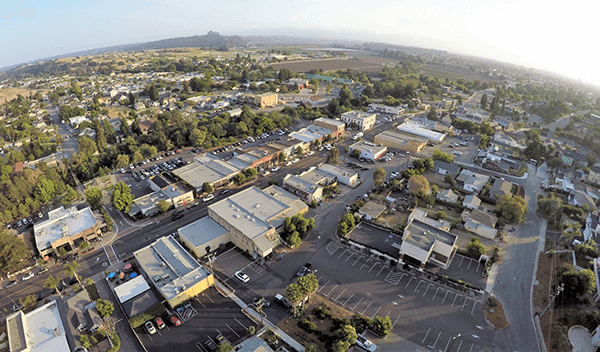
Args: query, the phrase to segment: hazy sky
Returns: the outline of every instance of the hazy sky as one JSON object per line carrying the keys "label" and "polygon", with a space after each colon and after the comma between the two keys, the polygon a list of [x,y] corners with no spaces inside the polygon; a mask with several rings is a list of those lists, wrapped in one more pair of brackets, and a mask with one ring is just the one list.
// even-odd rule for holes
{"label": "hazy sky", "polygon": [[379,40],[392,43],[442,49],[454,52],[475,55],[548,70],[600,85],[598,23],[597,18],[600,8],[599,1],[507,0],[445,0],[366,1],[362,0],[326,1],[306,0],[300,1],[248,0],[208,1],[126,0],[78,1],[45,0],[25,2],[0,1],[0,67],[71,52],[108,46],[156,40],[178,36],[201,35],[210,29],[225,34],[269,34],[268,29],[296,29],[299,36],[308,33],[305,29],[323,29],[336,32],[339,39],[345,34],[351,39]]}

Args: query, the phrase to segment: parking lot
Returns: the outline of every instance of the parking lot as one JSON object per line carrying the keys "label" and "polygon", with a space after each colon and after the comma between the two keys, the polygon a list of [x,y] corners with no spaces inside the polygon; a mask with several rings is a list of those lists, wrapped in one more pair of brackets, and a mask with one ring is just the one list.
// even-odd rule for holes
{"label": "parking lot", "polygon": [[486,289],[487,277],[483,277],[484,264],[474,259],[457,254],[456,254],[449,268],[445,269],[429,264],[425,266],[427,270],[437,274],[447,276],[457,280],[461,280],[481,288]]}
{"label": "parking lot", "polygon": [[[363,221],[353,229],[350,235],[350,239],[361,244],[365,245],[387,254],[397,257],[399,254],[399,248],[396,248],[401,245],[402,241],[401,237],[390,232],[371,225],[367,222]],[[396,247],[393,247],[394,243]]]}
{"label": "parking lot", "polygon": [[[478,351],[483,347],[491,345],[494,332],[486,326],[483,316],[484,302],[467,294],[421,278],[413,273],[393,268],[375,258],[333,242],[316,253],[312,261],[320,286],[318,293],[332,302],[359,314],[372,318],[379,316],[389,316],[393,326],[393,332],[412,342],[434,351],[446,349],[453,336],[461,335],[451,347],[450,351]],[[386,340],[374,340],[384,350],[393,350],[393,345],[386,346]]]}
{"label": "parking lot", "polygon": [[248,327],[257,325],[242,313],[240,307],[230,299],[219,294],[215,288],[211,288],[193,299],[191,307],[174,313],[181,320],[182,324],[176,327],[168,323],[164,329],[157,330],[156,334],[150,335],[142,328],[135,329],[146,349],[151,352],[178,351],[191,351],[210,352],[206,347],[206,342],[211,341],[216,344],[217,335],[222,335],[234,345],[242,341],[248,333]]}

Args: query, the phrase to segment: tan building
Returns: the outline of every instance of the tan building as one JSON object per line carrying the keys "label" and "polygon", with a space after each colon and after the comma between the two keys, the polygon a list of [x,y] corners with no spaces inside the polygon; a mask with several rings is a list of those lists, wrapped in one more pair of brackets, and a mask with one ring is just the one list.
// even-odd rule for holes
{"label": "tan building", "polygon": [[341,120],[350,126],[350,125],[355,124],[361,130],[367,130],[371,128],[375,125],[376,119],[376,114],[372,113],[367,113],[359,111],[354,110],[346,112],[341,115]]}
{"label": "tan building", "polygon": [[169,305],[172,308],[196,296],[214,284],[214,276],[210,271],[200,264],[171,236],[167,236],[158,239],[151,244],[135,252],[134,255],[148,279],[148,281],[151,281]]}
{"label": "tan building", "polygon": [[430,225],[414,218],[410,218],[408,224],[405,229],[400,250],[400,260],[406,263],[409,263],[423,269],[426,263],[431,263],[446,269],[449,267],[457,249],[457,236],[439,228]]}
{"label": "tan building", "polygon": [[278,104],[278,94],[276,93],[266,93],[258,95],[255,98],[255,104],[261,108],[269,107],[274,106]]}
{"label": "tan building", "polygon": [[344,133],[345,129],[345,124],[343,121],[322,117],[324,118],[319,118],[315,120],[314,121],[315,125],[333,131],[333,135],[337,137],[339,135]]}
{"label": "tan building", "polygon": [[375,144],[381,144],[386,146],[389,148],[399,149],[400,150],[414,152],[419,152],[427,145],[428,141],[427,139],[418,137],[413,135],[387,130],[375,136],[373,140]]}
{"label": "tan building", "polygon": [[48,212],[48,220],[34,224],[34,235],[37,248],[41,256],[49,255],[54,253],[58,253],[59,248],[63,248],[67,251],[77,248],[81,242],[88,241],[101,235],[100,227],[100,223],[94,215],[90,207],[78,211],[76,207],[72,207],[67,210],[62,207]]}

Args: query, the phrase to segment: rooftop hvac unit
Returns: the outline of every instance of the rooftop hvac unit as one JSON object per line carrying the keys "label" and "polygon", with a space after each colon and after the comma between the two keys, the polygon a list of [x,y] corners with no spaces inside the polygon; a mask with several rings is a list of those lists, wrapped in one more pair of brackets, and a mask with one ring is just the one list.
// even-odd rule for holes
{"label": "rooftop hvac unit", "polygon": [[185,286],[187,285],[182,285],[181,288],[182,291],[185,291],[187,287]]}
{"label": "rooftop hvac unit", "polygon": [[240,217],[239,214],[234,214],[234,216],[233,214],[234,218],[239,218]]}
{"label": "rooftop hvac unit", "polygon": [[262,204],[259,203],[255,204],[255,208],[259,208],[261,205]]}
{"label": "rooftop hvac unit", "polygon": [[167,265],[163,262],[161,262],[160,265],[161,267],[165,267]]}

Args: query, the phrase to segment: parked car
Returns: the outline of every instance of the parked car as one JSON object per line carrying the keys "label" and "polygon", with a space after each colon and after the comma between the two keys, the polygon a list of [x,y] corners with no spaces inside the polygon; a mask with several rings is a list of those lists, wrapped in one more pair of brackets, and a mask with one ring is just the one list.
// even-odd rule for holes
{"label": "parked car", "polygon": [[250,279],[248,275],[241,271],[238,271],[234,273],[235,277],[244,283],[246,283],[250,281]]}
{"label": "parked car", "polygon": [[302,277],[310,273],[310,269],[312,265],[309,263],[307,263],[303,266],[302,266],[296,274],[297,277]]}
{"label": "parked car", "polygon": [[20,303],[16,303],[12,305],[12,308],[14,312],[16,312],[23,309],[23,307]]}
{"label": "parked car", "polygon": [[162,318],[160,317],[156,317],[154,320],[154,322],[158,328],[158,329],[162,329],[166,326]]}
{"label": "parked car", "polygon": [[362,348],[370,352],[374,352],[376,351],[378,346],[374,344],[369,340],[363,336],[361,335],[357,335],[357,337],[355,341],[356,344]]}
{"label": "parked car", "polygon": [[219,195],[225,195],[231,192],[231,190],[227,189],[225,189],[221,191],[220,190]]}
{"label": "parked car", "polygon": [[271,171],[271,172],[275,172],[279,171],[280,168],[276,166],[272,168]]}
{"label": "parked car", "polygon": [[147,321],[144,325],[144,327],[147,333],[151,335],[156,333],[157,331],[152,322],[151,321]]}
{"label": "parked car", "polygon": [[288,309],[292,308],[292,306],[288,300],[287,299],[287,298],[280,294],[276,294],[274,297],[274,301],[285,308]]}
{"label": "parked car", "polygon": [[212,352],[216,352],[218,349],[217,345],[211,340],[209,340],[205,342],[205,347],[207,351]]}
{"label": "parked car", "polygon": [[203,203],[204,202],[207,202],[213,199],[214,199],[214,195],[212,194],[207,195],[206,197],[202,198]]}
{"label": "parked car", "polygon": [[8,282],[5,286],[5,288],[9,288],[14,286],[17,285],[18,281],[14,280],[12,280]]}
{"label": "parked car", "polygon": [[30,272],[26,274],[22,277],[21,281],[26,281],[34,277],[35,276],[34,272]]}
{"label": "parked car", "polygon": [[48,272],[48,268],[46,267],[44,267],[40,269],[38,273],[38,274],[42,274]]}
{"label": "parked car", "polygon": [[181,323],[180,319],[175,316],[171,315],[168,319],[173,326],[180,326],[181,324]]}

